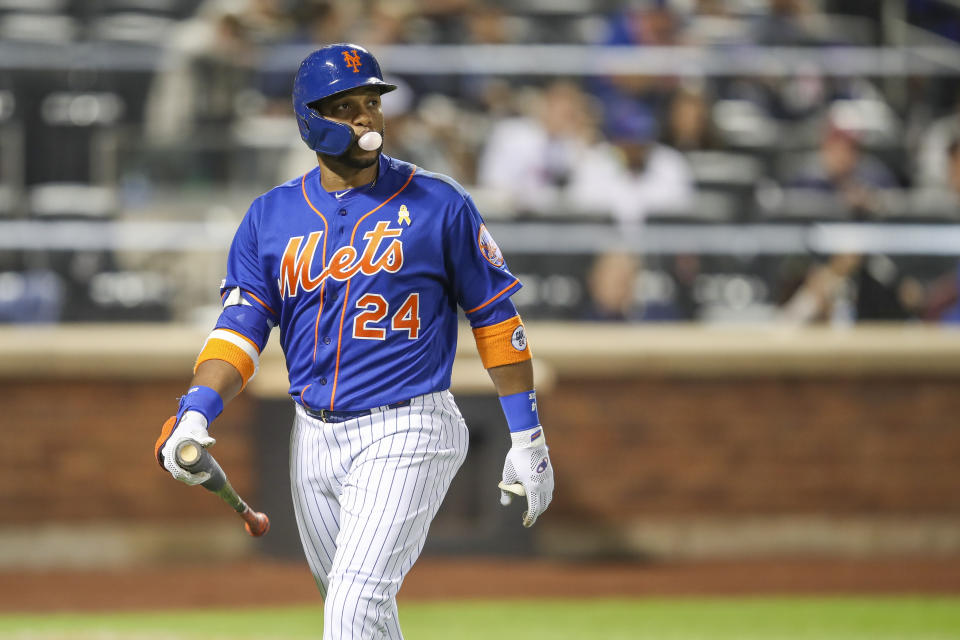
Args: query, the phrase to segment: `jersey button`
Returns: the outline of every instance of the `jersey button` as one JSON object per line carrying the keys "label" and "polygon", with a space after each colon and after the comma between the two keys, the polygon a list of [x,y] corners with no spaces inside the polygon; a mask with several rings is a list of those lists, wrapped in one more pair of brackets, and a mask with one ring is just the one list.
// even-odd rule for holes
{"label": "jersey button", "polygon": [[339,208],[338,214],[341,216],[345,216],[347,215],[347,211],[345,208],[341,208],[340,210]]}
{"label": "jersey button", "polygon": [[325,336],[323,339],[324,344],[330,345],[329,344],[331,343],[331,339],[329,336]]}
{"label": "jersey button", "polygon": [[319,381],[320,384],[322,385],[326,385],[327,381],[328,380],[324,377],[321,377]]}

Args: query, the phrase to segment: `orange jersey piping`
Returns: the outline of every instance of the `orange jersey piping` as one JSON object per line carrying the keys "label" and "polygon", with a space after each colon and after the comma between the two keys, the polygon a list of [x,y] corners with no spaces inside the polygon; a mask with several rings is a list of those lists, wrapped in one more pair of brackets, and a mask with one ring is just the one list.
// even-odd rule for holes
{"label": "orange jersey piping", "polygon": [[304,399],[304,394],[308,387],[312,385],[312,383],[310,383],[301,389],[299,396],[300,394],[300,399],[303,406],[309,409],[310,408],[309,406]]}
{"label": "orange jersey piping", "polygon": [[479,310],[487,306],[496,300],[519,283],[519,279],[515,279],[513,282],[487,301],[476,307],[464,312],[467,314],[469,314]]}
{"label": "orange jersey piping", "polygon": [[273,315],[277,317],[277,313],[273,309],[254,294],[244,289],[244,294],[248,295],[265,308]]}
{"label": "orange jersey piping", "polygon": [[[349,300],[350,280],[348,280],[345,290],[338,335],[337,348],[333,386],[331,391],[330,410],[334,410],[334,404],[335,396],[338,380],[340,356],[341,355],[342,337],[346,308]],[[362,216],[355,225],[351,234],[350,245],[352,247],[357,230],[360,224],[364,219],[377,211],[384,206],[398,195],[408,186],[416,172],[416,166],[414,166],[409,176],[400,189],[376,207]]]}
{"label": "orange jersey piping", "polygon": [[[306,173],[301,177],[301,188],[305,200],[311,209],[323,220],[324,228],[322,254],[322,269],[326,269],[326,251],[328,231],[328,224],[325,217],[311,202],[305,188],[305,179]],[[316,362],[318,343],[318,332],[319,322],[323,308],[325,296],[325,280],[321,285],[320,294],[320,301],[315,322],[315,338],[313,354],[313,361]]]}

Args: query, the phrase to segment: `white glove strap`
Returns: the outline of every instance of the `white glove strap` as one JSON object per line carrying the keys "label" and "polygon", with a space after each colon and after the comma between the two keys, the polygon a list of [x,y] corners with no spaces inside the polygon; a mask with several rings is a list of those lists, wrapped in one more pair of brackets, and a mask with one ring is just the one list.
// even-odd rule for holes
{"label": "white glove strap", "polygon": [[545,436],[542,427],[538,425],[537,427],[523,431],[511,432],[510,434],[513,448],[530,448],[534,447],[545,446]]}

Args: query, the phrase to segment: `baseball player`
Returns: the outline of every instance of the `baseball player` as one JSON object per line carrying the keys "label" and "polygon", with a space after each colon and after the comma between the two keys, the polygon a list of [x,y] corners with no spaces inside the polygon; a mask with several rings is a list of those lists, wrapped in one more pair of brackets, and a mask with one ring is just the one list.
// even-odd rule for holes
{"label": "baseball player", "polygon": [[395,598],[403,579],[423,548],[429,525],[467,451],[468,431],[449,389],[457,338],[457,305],[472,325],[479,354],[499,394],[512,441],[501,476],[501,502],[507,504],[514,494],[527,498],[522,525],[531,527],[552,501],[553,473],[537,411],[530,350],[520,318],[510,298],[520,287],[470,197],[456,181],[382,154],[381,95],[396,88],[384,81],[376,59],[359,45],[335,44],[316,50],[301,63],[294,83],[293,102],[302,140],[317,153],[318,167],[256,198],[239,226],[229,253],[226,278],[221,286],[223,312],[199,353],[190,388],[180,400],[178,412],[165,423],[154,450],[159,463],[177,479],[191,485],[208,479],[177,467],[172,451],[187,437],[211,446],[210,424],[257,372],[259,356],[274,325],[279,327],[296,414],[291,434],[290,478],[297,523],[305,555],[325,602],[323,639],[401,638]]}

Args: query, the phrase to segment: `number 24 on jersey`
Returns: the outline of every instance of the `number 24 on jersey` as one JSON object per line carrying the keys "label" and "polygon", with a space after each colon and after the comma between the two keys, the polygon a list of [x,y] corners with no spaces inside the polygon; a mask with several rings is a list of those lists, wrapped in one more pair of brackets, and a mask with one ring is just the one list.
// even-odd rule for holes
{"label": "number 24 on jersey", "polygon": [[[389,303],[379,294],[367,293],[360,298],[356,305],[358,309],[364,309],[354,318],[353,329],[353,337],[357,339],[378,340],[385,340],[387,327],[380,323],[389,315]],[[389,322],[389,326],[392,331],[406,331],[408,339],[418,339],[420,327],[419,306],[419,293],[411,293],[392,316]]]}

